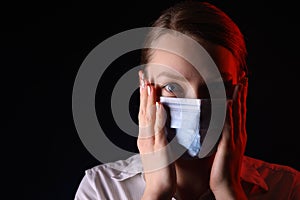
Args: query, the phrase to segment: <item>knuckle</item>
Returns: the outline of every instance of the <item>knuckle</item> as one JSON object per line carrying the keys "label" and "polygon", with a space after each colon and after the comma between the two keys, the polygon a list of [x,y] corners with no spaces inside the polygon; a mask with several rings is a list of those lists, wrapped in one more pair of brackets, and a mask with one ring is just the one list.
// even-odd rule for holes
{"label": "knuckle", "polygon": [[141,117],[143,117],[145,114],[145,110],[144,109],[140,109],[139,112],[138,116]]}
{"label": "knuckle", "polygon": [[144,110],[140,110],[138,114],[138,119],[140,122],[144,122],[145,120],[145,111]]}
{"label": "knuckle", "polygon": [[146,121],[148,124],[152,124],[153,122],[153,118],[151,114],[150,113],[146,115]]}
{"label": "knuckle", "polygon": [[138,139],[137,141],[137,145],[138,149],[141,153],[150,152],[152,149],[153,151],[154,144],[154,140],[152,139]]}
{"label": "knuckle", "polygon": [[160,121],[156,121],[155,124],[154,129],[156,133],[158,132],[162,132],[164,128],[163,122],[162,124]]}

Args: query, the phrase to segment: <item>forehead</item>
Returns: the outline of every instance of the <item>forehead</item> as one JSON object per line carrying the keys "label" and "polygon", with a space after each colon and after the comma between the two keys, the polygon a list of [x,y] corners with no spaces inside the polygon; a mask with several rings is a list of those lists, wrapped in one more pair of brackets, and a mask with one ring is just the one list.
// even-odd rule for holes
{"label": "forehead", "polygon": [[155,50],[151,56],[150,63],[148,63],[147,68],[148,75],[155,78],[157,75],[163,72],[173,73],[177,73],[187,78],[188,77],[195,76],[197,73],[196,69],[188,62],[186,60],[179,56],[175,54],[162,50]]}
{"label": "forehead", "polygon": [[[164,71],[172,73],[178,73],[187,79],[191,79],[200,78],[204,74],[199,75],[199,70],[201,73],[204,69],[196,70],[193,65],[183,58],[182,57],[170,52],[162,50],[153,50],[149,62],[147,66],[147,72],[151,78],[154,78],[159,74]],[[223,47],[219,45],[207,44],[203,47],[205,48],[217,67],[223,79],[232,79],[233,83],[237,83],[237,76],[238,68],[237,62],[235,58],[230,51]],[[207,77],[209,73],[205,73],[206,78]],[[206,57],[202,59],[207,59]]]}

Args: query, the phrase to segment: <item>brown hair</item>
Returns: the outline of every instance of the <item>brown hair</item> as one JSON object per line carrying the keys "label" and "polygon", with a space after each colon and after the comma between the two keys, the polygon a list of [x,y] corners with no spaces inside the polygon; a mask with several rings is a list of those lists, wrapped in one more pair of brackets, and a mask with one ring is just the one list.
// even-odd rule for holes
{"label": "brown hair", "polygon": [[[191,37],[200,43],[203,43],[203,40],[212,43],[223,46],[231,52],[237,60],[241,69],[247,73],[246,59],[247,52],[244,37],[239,28],[227,14],[212,4],[205,2],[190,1],[186,0],[178,3],[162,12],[159,18],[153,23],[153,27],[165,28],[177,31],[187,35]],[[141,62],[144,64],[149,62],[149,58],[151,54],[151,49],[143,49],[142,52]],[[155,36],[150,33],[145,42],[151,42]]]}

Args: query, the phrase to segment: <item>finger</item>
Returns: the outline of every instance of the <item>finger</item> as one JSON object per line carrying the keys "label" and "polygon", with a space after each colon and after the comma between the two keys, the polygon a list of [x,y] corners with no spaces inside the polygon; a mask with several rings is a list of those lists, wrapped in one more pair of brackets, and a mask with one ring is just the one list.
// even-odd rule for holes
{"label": "finger", "polygon": [[139,70],[138,75],[139,75],[140,87],[144,87],[145,83],[144,82],[144,72],[141,70]]}
{"label": "finger", "polygon": [[162,104],[158,102],[156,102],[156,118],[154,127],[155,135],[155,144],[157,148],[161,148],[165,146],[167,143],[165,132],[166,114],[165,110],[164,109]]}
{"label": "finger", "polygon": [[140,79],[143,79],[144,74],[143,70],[139,70],[138,73]]}
{"label": "finger", "polygon": [[222,132],[222,134],[220,142],[218,148],[224,149],[228,148],[232,142],[232,129],[233,125],[232,118],[232,100],[228,100],[227,102],[227,106],[225,122]]}
{"label": "finger", "polygon": [[146,124],[145,117],[146,113],[147,99],[148,97],[146,87],[146,80],[145,82],[143,75],[143,73],[140,69],[139,73],[140,89],[140,99],[139,116],[138,114],[139,121],[139,125],[141,126],[145,126]]}
{"label": "finger", "polygon": [[147,98],[147,92],[146,87],[141,87],[140,90],[140,100],[139,115],[138,114],[139,121],[139,126],[145,126],[146,124],[146,119],[145,121],[146,112],[147,100],[148,96]]}
{"label": "finger", "polygon": [[156,101],[155,89],[153,85],[148,84],[147,87],[147,95],[148,95],[146,108],[147,110],[146,115],[147,121],[147,125],[151,125],[154,129],[155,118],[156,116],[156,107],[155,105]]}
{"label": "finger", "polygon": [[242,89],[243,85],[240,83],[235,86],[235,88],[233,98],[232,112],[233,122],[233,137],[234,139],[238,139],[240,137],[241,131],[242,121],[241,104],[241,97]]}
{"label": "finger", "polygon": [[245,133],[246,131],[246,116],[247,108],[247,104],[246,99],[247,101],[248,85],[248,79],[249,78],[245,77],[241,80],[241,82],[243,85],[241,97],[241,105],[242,121],[242,130],[243,128]]}
{"label": "finger", "polygon": [[140,113],[139,112],[140,123],[141,123],[139,127],[140,129],[139,137],[142,138],[146,138],[154,136],[154,127],[156,115],[155,99],[155,95],[154,86],[153,86],[149,84],[147,86],[142,89],[142,98],[143,104],[142,102]]}
{"label": "finger", "polygon": [[166,135],[165,134],[164,129],[166,118],[166,113],[162,104],[158,102],[156,102],[156,116],[154,129],[155,131],[155,137],[154,135],[155,141],[154,148],[152,152],[148,152],[147,154],[141,154],[141,158],[143,163],[143,167],[146,172],[150,172],[158,170],[166,167],[169,166],[173,159],[172,149],[171,151],[170,145],[167,145]]}
{"label": "finger", "polygon": [[141,154],[150,153],[154,151],[154,141],[153,128],[152,126],[148,124],[147,115],[147,110],[148,94],[147,89],[146,82],[144,79],[143,74],[140,70],[139,72],[140,84],[140,100],[139,119],[139,133],[137,141],[137,144],[139,151]]}

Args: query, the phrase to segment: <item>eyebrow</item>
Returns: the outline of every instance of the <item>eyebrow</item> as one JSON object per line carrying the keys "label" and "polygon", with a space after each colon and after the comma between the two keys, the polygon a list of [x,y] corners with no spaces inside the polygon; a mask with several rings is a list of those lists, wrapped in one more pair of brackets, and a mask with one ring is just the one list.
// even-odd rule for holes
{"label": "eyebrow", "polygon": [[189,81],[188,80],[187,78],[183,78],[185,77],[183,76],[176,75],[165,71],[163,72],[162,72],[156,77],[157,79],[163,76],[165,76],[169,78],[173,79],[183,82]]}
{"label": "eyebrow", "polygon": [[225,72],[220,72],[220,75],[222,76],[213,79],[209,81],[212,82],[216,82],[221,81],[225,83],[227,82],[231,82],[233,79],[233,78],[232,74]]}
{"label": "eyebrow", "polygon": [[[167,77],[171,79],[174,79],[178,81],[184,82],[188,81],[188,78],[186,78],[182,75],[183,76],[175,75],[175,74],[164,71],[159,74],[158,74],[156,78],[158,79],[159,78],[163,76]],[[224,84],[228,84],[228,83],[232,82],[232,75],[229,73],[223,72],[219,73],[221,74],[221,80]],[[218,80],[214,80],[211,82],[218,82]],[[226,80],[226,78],[227,78],[229,79]],[[225,78],[225,81],[224,79]]]}

